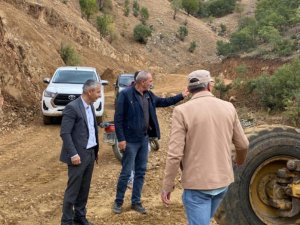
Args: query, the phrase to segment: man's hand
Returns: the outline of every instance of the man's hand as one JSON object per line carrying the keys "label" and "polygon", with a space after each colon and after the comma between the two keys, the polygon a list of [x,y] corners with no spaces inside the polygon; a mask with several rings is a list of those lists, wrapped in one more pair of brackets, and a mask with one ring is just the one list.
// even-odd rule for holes
{"label": "man's hand", "polygon": [[72,157],[71,156],[71,161],[73,165],[77,165],[81,164],[81,160],[79,155],[78,154],[76,155]]}
{"label": "man's hand", "polygon": [[161,193],[161,199],[165,206],[168,207],[170,205],[171,201],[170,200],[171,192],[167,192],[163,190]]}
{"label": "man's hand", "polygon": [[190,93],[188,90],[188,88],[186,88],[182,93],[182,94],[184,98],[188,96]]}
{"label": "man's hand", "polygon": [[118,146],[121,151],[125,151],[126,147],[126,141],[120,141],[122,142],[118,142]]}

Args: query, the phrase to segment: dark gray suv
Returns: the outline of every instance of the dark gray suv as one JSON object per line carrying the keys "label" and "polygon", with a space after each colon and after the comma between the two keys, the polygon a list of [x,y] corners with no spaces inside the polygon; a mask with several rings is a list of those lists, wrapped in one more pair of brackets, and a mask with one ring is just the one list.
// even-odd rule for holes
{"label": "dark gray suv", "polygon": [[134,74],[132,73],[123,73],[125,74],[120,74],[117,78],[116,82],[114,83],[115,89],[115,102],[118,97],[119,93],[126,88],[132,86],[134,83]]}

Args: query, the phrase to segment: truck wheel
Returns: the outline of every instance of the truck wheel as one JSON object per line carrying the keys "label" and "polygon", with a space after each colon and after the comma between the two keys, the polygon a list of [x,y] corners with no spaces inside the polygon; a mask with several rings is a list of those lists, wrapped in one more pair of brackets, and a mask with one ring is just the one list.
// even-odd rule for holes
{"label": "truck wheel", "polygon": [[43,114],[43,123],[46,125],[48,125],[52,123],[52,118],[48,116],[44,116]]}
{"label": "truck wheel", "polygon": [[[228,192],[225,197],[215,216],[215,218],[219,225],[259,225],[268,224],[281,225],[300,224],[300,212],[293,216],[284,216],[283,211],[288,211],[281,208],[282,206],[275,207],[274,204],[270,203],[273,199],[273,192],[270,192],[274,186],[274,181],[277,177],[276,173],[280,168],[285,168],[288,160],[293,159],[300,159],[300,130],[286,126],[262,126],[251,128],[245,130],[250,143],[247,159],[244,165],[235,169],[235,182],[230,185]],[[291,197],[283,200],[288,205],[292,203]]]}
{"label": "truck wheel", "polygon": [[121,152],[118,146],[118,142],[116,138],[115,139],[115,143],[116,144],[112,145],[113,152],[115,156],[121,163],[123,155],[123,154],[122,150]]}

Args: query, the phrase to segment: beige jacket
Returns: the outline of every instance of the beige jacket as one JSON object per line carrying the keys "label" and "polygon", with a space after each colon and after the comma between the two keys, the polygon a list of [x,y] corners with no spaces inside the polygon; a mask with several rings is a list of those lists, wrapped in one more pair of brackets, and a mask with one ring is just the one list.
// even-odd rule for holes
{"label": "beige jacket", "polygon": [[219,188],[227,186],[234,181],[233,168],[232,170],[231,145],[233,143],[237,151],[247,151],[249,143],[242,128],[235,109],[231,103],[221,100],[215,97],[208,91],[201,91],[193,96],[191,100],[176,107],[173,112],[171,133],[165,171],[165,177],[163,183],[163,190],[169,192],[173,190],[174,186],[174,181],[179,168],[180,162],[182,163],[182,185],[184,189],[207,190]]}

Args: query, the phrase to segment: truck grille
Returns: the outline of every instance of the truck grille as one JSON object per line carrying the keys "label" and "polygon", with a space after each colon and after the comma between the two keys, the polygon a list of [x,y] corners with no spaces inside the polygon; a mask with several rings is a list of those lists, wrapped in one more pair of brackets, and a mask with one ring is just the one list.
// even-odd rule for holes
{"label": "truck grille", "polygon": [[64,106],[68,104],[70,102],[76,99],[81,95],[79,94],[59,94],[55,97],[54,102],[54,104],[60,106]]}

